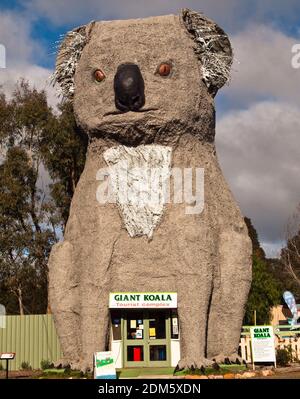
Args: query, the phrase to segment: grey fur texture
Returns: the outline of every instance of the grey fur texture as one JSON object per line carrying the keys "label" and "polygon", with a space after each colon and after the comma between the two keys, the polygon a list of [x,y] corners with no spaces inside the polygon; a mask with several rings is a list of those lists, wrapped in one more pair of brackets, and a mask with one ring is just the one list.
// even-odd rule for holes
{"label": "grey fur texture", "polygon": [[[73,107],[77,123],[90,139],[85,167],[73,197],[63,241],[53,247],[49,262],[49,299],[64,356],[63,363],[70,363],[72,367],[84,370],[92,367],[93,352],[108,350],[110,337],[110,319],[108,303],[109,292],[177,292],[181,351],[180,368],[211,366],[213,358],[221,362],[225,357],[236,358],[245,306],[251,283],[251,242],[241,213],[224,178],[218,162],[214,141],[215,133],[215,119],[214,96],[228,77],[231,55],[230,45],[223,31],[201,14],[186,11],[182,14],[117,21],[100,21],[80,28],[80,35],[85,38],[85,45],[73,60],[65,82],[63,65],[69,66],[72,35],[63,42],[57,60],[59,71],[57,78],[69,93],[74,82]],[[96,196],[99,184],[96,178],[98,170],[106,167],[112,158],[110,149],[119,148],[120,159],[127,148],[130,154],[138,154],[135,164],[144,151],[144,146],[150,147],[163,146],[170,155],[170,167],[182,170],[200,168],[204,169],[204,210],[200,213],[186,214],[186,203],[168,202],[161,217],[154,221],[155,228],[151,238],[136,225],[131,236],[126,227],[126,218],[116,203],[98,203]],[[143,76],[145,87],[145,106],[138,112],[116,112],[114,85],[114,78],[119,66],[127,62],[137,64]],[[167,61],[173,68],[168,77],[157,74],[158,66]],[[99,69],[103,71],[105,79],[98,83],[93,73]],[[75,76],[68,74],[75,69]]]}
{"label": "grey fur texture", "polygon": [[[232,49],[228,37],[221,28],[202,14],[186,8],[181,10],[181,15],[187,30],[191,35],[195,43],[194,50],[202,65],[203,71],[203,78],[208,88],[215,92],[219,89],[229,80],[230,74],[230,69],[233,57]],[[61,88],[62,93],[65,98],[72,99],[74,94],[74,77],[77,65],[83,49],[87,42],[88,38],[84,25],[67,33],[65,38],[59,47],[59,54],[63,56],[64,61],[57,63],[55,71],[52,77],[53,84],[58,84]]]}
{"label": "grey fur texture", "polygon": [[182,17],[187,29],[192,36],[195,43],[194,49],[201,62],[203,70],[203,78],[208,87],[214,92],[221,88],[229,79],[230,75],[230,69],[232,64],[233,54],[230,42],[227,35],[225,33],[217,24],[210,20],[202,14],[186,9],[182,9]]}

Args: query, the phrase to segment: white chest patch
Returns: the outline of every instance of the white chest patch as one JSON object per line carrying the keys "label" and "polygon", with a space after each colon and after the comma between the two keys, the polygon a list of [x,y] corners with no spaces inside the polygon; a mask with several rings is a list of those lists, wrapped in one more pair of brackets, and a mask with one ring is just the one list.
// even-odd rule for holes
{"label": "white chest patch", "polygon": [[154,229],[158,224],[163,214],[167,188],[171,171],[171,147],[156,145],[143,145],[136,147],[124,147],[123,145],[106,150],[103,155],[105,160],[109,168],[110,184],[124,224],[130,236],[132,237],[145,235],[151,239]]}

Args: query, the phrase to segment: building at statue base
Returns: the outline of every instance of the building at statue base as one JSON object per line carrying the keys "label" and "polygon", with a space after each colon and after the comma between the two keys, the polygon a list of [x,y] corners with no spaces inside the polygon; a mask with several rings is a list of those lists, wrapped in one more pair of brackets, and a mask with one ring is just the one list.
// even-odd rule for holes
{"label": "building at statue base", "polygon": [[149,292],[139,293],[110,293],[109,299],[110,319],[111,326],[110,331],[110,349],[113,353],[116,363],[116,368],[139,367],[175,367],[180,359],[180,335],[177,311],[177,293],[153,293]]}

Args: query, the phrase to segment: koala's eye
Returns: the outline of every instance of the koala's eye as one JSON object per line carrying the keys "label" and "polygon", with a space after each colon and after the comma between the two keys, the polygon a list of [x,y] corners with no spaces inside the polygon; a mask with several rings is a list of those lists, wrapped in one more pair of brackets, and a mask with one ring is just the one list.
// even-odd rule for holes
{"label": "koala's eye", "polygon": [[98,70],[95,70],[93,75],[95,80],[98,82],[102,82],[105,78],[105,74],[104,73],[101,69],[96,69]]}
{"label": "koala's eye", "polygon": [[161,63],[159,66],[157,71],[160,76],[169,76],[171,72],[172,66],[170,63]]}

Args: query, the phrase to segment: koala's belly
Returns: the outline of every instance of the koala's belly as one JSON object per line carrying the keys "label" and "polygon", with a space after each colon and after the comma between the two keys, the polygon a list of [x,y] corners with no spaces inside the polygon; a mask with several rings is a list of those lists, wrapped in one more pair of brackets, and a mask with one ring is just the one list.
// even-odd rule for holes
{"label": "koala's belly", "polygon": [[[183,206],[169,204],[166,209],[160,223],[155,230],[153,236],[150,240],[145,236],[137,237],[131,237],[123,226],[117,207],[106,206],[98,207],[99,217],[92,216],[92,212],[85,212],[70,218],[68,229],[68,239],[72,241],[76,252],[75,262],[80,259],[81,274],[85,275],[84,281],[100,287],[105,280],[109,285],[111,291],[152,291],[177,290],[179,285],[190,277],[192,279],[201,279],[208,273],[212,273],[215,263],[211,255],[215,253],[215,230],[209,223],[208,215],[204,212],[200,215],[186,215]],[[81,230],[76,238],[71,232],[73,223],[74,229]]]}
{"label": "koala's belly", "polygon": [[[100,204],[96,198],[99,182],[96,178],[96,171],[105,165],[101,157],[88,157],[87,164],[75,192],[66,231],[65,238],[74,245],[74,263],[81,280],[100,288],[104,283],[110,285],[110,290],[119,291],[166,290],[166,280],[168,280],[168,290],[176,289],[178,283],[189,276],[201,279],[208,273],[213,273],[216,264],[218,233],[217,211],[214,203],[215,199],[211,194],[211,185],[220,180],[219,176],[214,173],[208,181],[205,191],[205,204],[203,212],[196,214],[186,214],[186,204],[171,203],[166,205],[158,224],[154,229],[150,241],[146,235],[131,237],[125,227],[122,213],[116,204]],[[174,164],[186,167],[203,166],[206,158],[204,151],[198,163],[195,156],[193,146],[191,151],[177,154],[174,151]],[[211,175],[208,169],[207,176]]]}
{"label": "koala's belly", "polygon": [[175,232],[171,226],[161,225],[161,231],[157,230],[154,235],[151,241],[144,237],[131,238],[126,236],[127,232],[123,232],[115,247],[111,268],[111,276],[113,276],[111,283],[113,291],[156,291],[173,290],[177,291],[178,287],[184,280],[188,280],[189,276],[193,279],[197,279],[211,271],[213,267],[212,260],[209,254],[213,251],[213,243],[199,226],[192,226],[186,231],[186,226],[181,229],[179,225]]}

